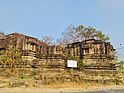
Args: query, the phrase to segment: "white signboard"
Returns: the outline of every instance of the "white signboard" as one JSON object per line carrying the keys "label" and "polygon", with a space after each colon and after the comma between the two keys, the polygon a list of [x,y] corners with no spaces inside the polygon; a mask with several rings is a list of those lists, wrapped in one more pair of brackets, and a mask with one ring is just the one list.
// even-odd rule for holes
{"label": "white signboard", "polygon": [[77,67],[77,61],[72,60],[68,60],[67,63],[67,67]]}

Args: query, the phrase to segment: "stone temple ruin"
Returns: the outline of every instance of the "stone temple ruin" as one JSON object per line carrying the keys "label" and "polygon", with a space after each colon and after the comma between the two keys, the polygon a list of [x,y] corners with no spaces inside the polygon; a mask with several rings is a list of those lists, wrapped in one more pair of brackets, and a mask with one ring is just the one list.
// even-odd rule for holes
{"label": "stone temple ruin", "polygon": [[50,46],[45,43],[41,41],[36,38],[32,37],[17,33],[11,33],[13,34],[6,35],[4,38],[0,39],[0,50],[4,50],[9,49],[11,48],[20,50],[22,54],[22,56],[25,60],[23,64],[25,68],[29,68],[34,67],[32,68],[44,67],[45,65],[46,69],[46,70],[53,71],[59,71],[59,72],[64,70],[68,67],[66,67],[67,61],[66,57],[70,55],[79,57],[82,61],[83,59],[83,70],[87,72],[85,73],[92,73],[92,71],[115,71],[115,62],[114,64],[115,56],[115,52],[114,54],[115,49],[113,47],[110,43],[111,42],[103,42],[99,40],[92,39],[81,41],[83,42],[78,42],[70,44],[69,44],[65,47],[57,46],[59,45],[54,45]]}
{"label": "stone temple ruin", "polygon": [[86,74],[90,73],[91,74],[95,73],[97,72],[98,74],[102,72],[105,73],[107,72],[109,74],[113,74],[113,72],[117,72],[114,70],[116,70],[115,65],[115,50],[111,44],[109,43],[111,42],[103,42],[99,40],[91,39],[87,40],[81,42],[77,42],[72,44],[68,44],[66,48],[66,53],[69,57],[69,55],[76,56],[83,60],[83,69]]}

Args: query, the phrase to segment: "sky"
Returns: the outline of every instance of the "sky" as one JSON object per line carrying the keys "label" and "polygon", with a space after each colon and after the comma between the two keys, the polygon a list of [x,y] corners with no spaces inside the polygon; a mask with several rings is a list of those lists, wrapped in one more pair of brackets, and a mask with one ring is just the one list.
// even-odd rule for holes
{"label": "sky", "polygon": [[52,36],[55,40],[61,37],[61,33],[65,31],[67,27],[71,25],[78,26],[78,25],[91,26],[101,31],[105,34],[110,36],[110,41],[116,50],[117,54],[120,58],[120,59],[124,60],[124,49],[119,49],[117,48],[124,47],[124,28],[123,30],[124,24],[124,0],[0,0],[0,31],[5,32],[3,33],[9,34],[13,32],[16,32],[35,37],[40,39],[43,35],[48,35]]}

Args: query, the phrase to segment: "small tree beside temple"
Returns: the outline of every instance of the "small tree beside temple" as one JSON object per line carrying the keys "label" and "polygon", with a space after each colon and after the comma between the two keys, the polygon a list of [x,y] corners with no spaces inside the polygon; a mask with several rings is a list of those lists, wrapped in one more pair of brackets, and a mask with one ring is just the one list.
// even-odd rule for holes
{"label": "small tree beside temple", "polygon": [[17,68],[15,67],[23,62],[23,61],[21,53],[19,50],[9,49],[8,50],[4,50],[0,51],[0,61],[1,65],[5,68]]}

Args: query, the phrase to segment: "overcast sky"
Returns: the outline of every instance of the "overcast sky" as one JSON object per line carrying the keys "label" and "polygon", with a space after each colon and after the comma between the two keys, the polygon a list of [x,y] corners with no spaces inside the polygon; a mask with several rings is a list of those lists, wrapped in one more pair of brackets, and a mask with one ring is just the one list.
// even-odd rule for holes
{"label": "overcast sky", "polygon": [[[54,37],[54,39],[58,38],[60,37],[62,32],[71,24],[76,26],[81,24],[85,26],[92,26],[98,30],[100,30],[107,35],[109,35],[111,39],[110,41],[114,46],[114,48],[124,47],[124,0],[0,0],[0,31],[2,31],[8,34],[12,32],[17,32],[32,36],[40,39],[42,35],[50,35]],[[120,57],[123,58],[124,56],[124,49],[119,49],[121,50],[117,50]]]}

